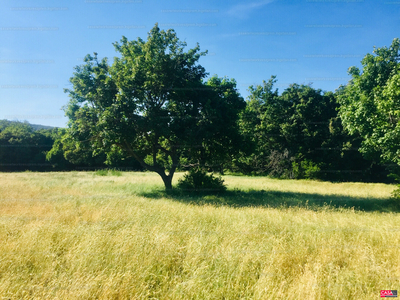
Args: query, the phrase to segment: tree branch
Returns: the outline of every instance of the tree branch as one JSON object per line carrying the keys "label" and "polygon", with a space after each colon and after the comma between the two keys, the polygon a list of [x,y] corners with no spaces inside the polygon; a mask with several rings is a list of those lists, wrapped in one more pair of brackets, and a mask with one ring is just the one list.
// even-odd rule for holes
{"label": "tree branch", "polygon": [[156,172],[156,173],[165,175],[165,169],[161,167],[157,166],[152,166],[146,163],[143,158],[140,157],[131,147],[127,141],[124,141],[124,145],[118,144],[120,147],[124,149],[141,164],[141,166],[150,171]]}

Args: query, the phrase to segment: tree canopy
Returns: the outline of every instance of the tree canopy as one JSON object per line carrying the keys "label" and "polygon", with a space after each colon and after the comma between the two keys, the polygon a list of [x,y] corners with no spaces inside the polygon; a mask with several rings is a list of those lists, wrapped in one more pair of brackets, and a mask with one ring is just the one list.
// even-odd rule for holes
{"label": "tree canopy", "polygon": [[361,62],[363,67],[362,72],[356,67],[350,67],[348,72],[352,77],[348,85],[342,87],[338,98],[340,105],[340,115],[342,119],[344,127],[351,133],[359,133],[363,139],[360,150],[366,157],[373,158],[379,157],[384,162],[390,162],[400,165],[400,60],[400,41],[396,37],[393,41],[390,47],[374,48],[373,54],[367,54]]}
{"label": "tree canopy", "polygon": [[39,170],[43,171],[115,168],[130,170],[149,170],[159,173],[167,190],[172,188],[172,179],[176,171],[191,170],[187,184],[195,190],[201,189],[201,183],[206,181],[218,184],[218,178],[204,180],[209,172],[231,171],[246,174],[256,174],[282,178],[313,179],[344,181],[390,182],[386,175],[400,173],[400,40],[395,38],[390,47],[375,48],[361,60],[362,70],[352,66],[348,71],[352,78],[348,84],[340,87],[334,92],[326,92],[308,85],[292,84],[280,93],[274,87],[276,80],[275,75],[260,85],[250,86],[247,102],[240,96],[234,79],[209,75],[198,62],[208,51],[201,52],[198,43],[193,49],[186,49],[186,43],[179,40],[174,30],[161,31],[157,24],[150,31],[146,40],[139,39],[130,41],[125,37],[114,44],[117,55],[111,64],[107,58],[100,59],[97,53],[85,56],[85,63],[76,67],[70,80],[72,87],[65,90],[70,99],[64,110],[69,119],[68,129],[46,128],[19,122],[0,121],[0,170],[7,171]]}
{"label": "tree canopy", "polygon": [[220,164],[236,151],[240,144],[238,140],[240,136],[237,130],[237,114],[245,107],[245,103],[237,91],[235,81],[214,76],[205,81],[208,74],[198,62],[199,58],[208,52],[200,52],[199,45],[185,52],[186,43],[179,40],[173,30],[160,30],[157,24],[149,32],[147,42],[139,38],[135,41],[130,41],[124,36],[119,43],[113,43],[120,56],[114,58],[113,64],[109,65],[107,58],[99,59],[97,53],[85,57],[86,64],[76,67],[74,75],[70,80],[74,88],[64,90],[71,96],[65,111],[70,120],[67,132],[78,144],[89,141],[94,151],[101,150],[108,152],[116,147],[126,155],[134,157],[145,169],[156,172],[161,176],[167,190],[172,188],[172,178],[182,159],[189,163],[202,166]]}
{"label": "tree canopy", "polygon": [[242,171],[286,178],[308,178],[330,180],[360,180],[373,181],[380,176],[382,170],[374,169],[375,174],[370,174],[373,166],[357,152],[360,140],[358,135],[351,136],[343,130],[337,111],[339,105],[336,100],[337,94],[316,89],[309,85],[292,84],[279,95],[278,90],[273,88],[277,78],[273,75],[268,82],[264,81],[262,85],[250,86],[248,100],[246,108],[241,114],[240,122],[242,135],[248,140],[248,144],[252,146],[248,154],[244,153],[235,161],[237,168]]}

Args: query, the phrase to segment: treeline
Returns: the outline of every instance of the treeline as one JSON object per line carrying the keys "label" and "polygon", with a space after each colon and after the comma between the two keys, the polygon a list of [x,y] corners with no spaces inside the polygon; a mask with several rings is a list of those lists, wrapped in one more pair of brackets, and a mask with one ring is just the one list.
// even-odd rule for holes
{"label": "treeline", "polygon": [[57,137],[57,129],[46,129],[34,130],[32,126],[27,123],[7,121],[8,120],[0,120],[0,171],[22,171],[26,170],[39,171],[49,171],[53,169],[52,165],[46,161],[46,153],[52,148],[54,141]]}
{"label": "treeline", "polygon": [[76,147],[72,140],[66,140],[65,135],[66,129],[61,128],[45,129],[41,129],[35,130],[33,126],[27,122],[20,122],[0,120],[0,171],[4,172],[27,171],[61,171],[84,170],[93,170],[107,168],[117,168],[123,170],[143,170],[140,166],[134,159],[124,158],[115,153],[107,159],[107,155],[102,151],[98,151],[94,153],[93,149]]}
{"label": "treeline", "polygon": [[245,137],[250,148],[247,153],[240,156],[228,167],[235,171],[247,174],[261,174],[279,178],[314,179],[337,181],[389,182],[388,175],[399,170],[397,165],[381,165],[379,158],[366,160],[359,150],[362,140],[359,134],[349,135],[344,129],[338,113],[339,108],[338,99],[341,89],[334,92],[324,92],[307,85],[292,84],[279,95],[277,89],[272,88],[276,80],[273,76],[269,81],[255,87],[251,85],[249,89],[250,93],[245,110],[241,113],[240,124],[241,132]]}
{"label": "treeline", "polygon": [[292,84],[281,93],[274,87],[276,76],[260,85],[248,87],[250,94],[246,102],[240,95],[234,79],[211,77],[197,61],[208,52],[201,52],[199,45],[185,53],[186,43],[179,40],[172,28],[164,32],[156,24],[149,32],[147,42],[140,38],[131,42],[125,37],[113,44],[120,57],[115,57],[112,66],[108,62],[108,58],[86,55],[83,65],[77,66],[71,79],[72,89],[65,89],[70,99],[64,110],[69,120],[67,129],[35,130],[27,123],[4,121],[0,122],[0,171],[60,171],[111,168],[126,170],[148,170],[159,174],[167,190],[172,189],[172,177],[177,170],[187,170],[205,177],[205,172],[233,173],[269,176],[277,178],[308,179],[337,181],[390,182],[400,174],[400,39],[394,39],[390,47],[375,48],[372,54],[367,54],[361,62],[363,69],[349,68],[350,81],[333,92],[325,92],[310,85]]}
{"label": "treeline", "polygon": [[[399,166],[379,164],[379,159],[365,159],[359,150],[362,138],[357,134],[349,135],[343,128],[341,120],[338,115],[338,99],[341,89],[334,92],[324,92],[309,85],[292,84],[280,94],[273,88],[277,78],[272,77],[269,81],[257,86],[251,86],[245,109],[241,112],[239,120],[239,129],[246,146],[240,153],[227,162],[209,164],[209,171],[222,173],[227,171],[249,175],[260,175],[278,178],[307,179],[334,181],[393,182],[388,175],[399,171]],[[124,170],[144,170],[134,158],[128,156],[116,147],[94,149],[87,136],[87,143],[82,142],[76,143],[73,137],[66,133],[66,129],[59,128],[34,130],[29,123],[15,122],[3,120],[0,124],[0,171],[54,171],[93,170],[105,168],[114,168]],[[180,170],[186,169],[182,165]]]}

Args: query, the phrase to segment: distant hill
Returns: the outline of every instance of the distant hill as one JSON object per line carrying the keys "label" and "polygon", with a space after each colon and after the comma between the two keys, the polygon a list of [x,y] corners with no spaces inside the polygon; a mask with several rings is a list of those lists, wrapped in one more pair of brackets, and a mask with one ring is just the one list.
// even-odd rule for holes
{"label": "distant hill", "polygon": [[25,121],[25,122],[16,121],[4,120],[0,120],[0,127],[6,127],[14,123],[22,123],[26,124],[30,126],[36,131],[36,130],[47,129],[53,129],[58,127],[56,127],[43,125],[37,124],[30,124],[30,123]]}
{"label": "distant hill", "polygon": [[47,129],[53,129],[58,127],[48,126],[37,124],[29,124],[34,130]]}

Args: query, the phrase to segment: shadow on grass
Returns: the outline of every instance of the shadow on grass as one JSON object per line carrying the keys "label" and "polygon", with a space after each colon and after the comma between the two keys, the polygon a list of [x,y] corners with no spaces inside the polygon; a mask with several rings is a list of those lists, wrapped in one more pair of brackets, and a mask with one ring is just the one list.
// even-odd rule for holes
{"label": "shadow on grass", "polygon": [[245,191],[237,190],[229,190],[221,194],[184,192],[179,190],[175,190],[167,192],[163,190],[154,190],[150,192],[140,193],[140,196],[155,199],[165,198],[184,203],[199,205],[207,205],[238,207],[269,207],[276,208],[299,207],[317,210],[323,208],[340,209],[352,209],[360,211],[373,212],[400,212],[400,202],[390,198],[385,199],[369,197],[369,198],[345,196],[341,195],[324,195],[318,194],[289,192],[256,190]]}

